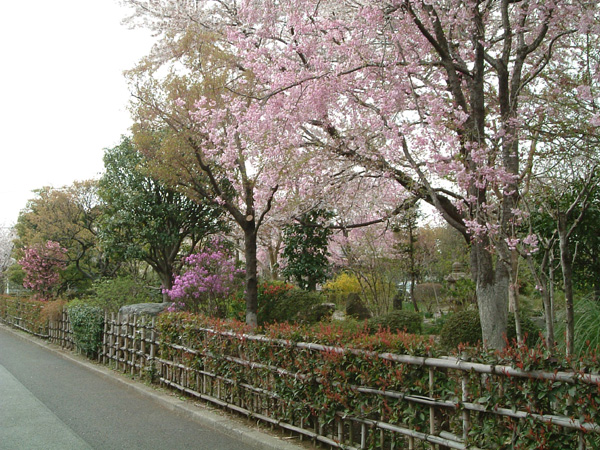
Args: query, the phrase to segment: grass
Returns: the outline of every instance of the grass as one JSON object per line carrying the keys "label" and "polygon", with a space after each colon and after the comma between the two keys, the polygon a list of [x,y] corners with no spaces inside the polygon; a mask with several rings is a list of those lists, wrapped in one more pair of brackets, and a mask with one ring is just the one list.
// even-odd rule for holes
{"label": "grass", "polygon": [[[580,298],[575,300],[574,309],[575,320],[574,329],[575,340],[574,345],[574,350],[576,354],[596,352],[600,350],[600,302],[595,301],[591,296]],[[566,330],[565,321],[565,312],[562,310],[556,313],[557,322],[555,334],[559,347],[564,350],[565,344],[564,339]]]}

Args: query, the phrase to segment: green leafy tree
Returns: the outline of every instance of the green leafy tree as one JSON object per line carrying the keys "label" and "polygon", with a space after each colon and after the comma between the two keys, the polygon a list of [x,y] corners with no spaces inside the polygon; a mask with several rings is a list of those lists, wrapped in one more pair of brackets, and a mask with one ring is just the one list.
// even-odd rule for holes
{"label": "green leafy tree", "polygon": [[316,209],[302,215],[298,223],[285,226],[283,232],[284,249],[283,255],[287,262],[281,273],[289,280],[294,280],[300,288],[312,291],[316,290],[317,284],[325,282],[329,276],[328,245],[332,230],[324,226],[322,222],[333,217],[332,213],[320,209]]}
{"label": "green leafy tree", "polygon": [[418,245],[419,233],[418,222],[420,217],[419,209],[413,208],[399,217],[396,230],[399,236],[396,246],[398,253],[402,256],[401,261],[405,272],[408,276],[408,294],[415,311],[419,312],[417,301],[415,297],[415,286],[421,277],[423,266],[418,264],[419,254],[421,250]]}
{"label": "green leafy tree", "polygon": [[87,180],[60,188],[44,187],[35,191],[36,196],[28,201],[26,208],[21,211],[15,229],[17,234],[14,256],[17,260],[23,256],[23,248],[44,244],[48,241],[56,242],[66,249],[66,268],[61,273],[61,291],[70,290],[80,291],[89,288],[94,280],[114,276],[120,265],[108,256],[99,245],[97,233],[99,220],[103,206],[98,195],[97,181]]}
{"label": "green leafy tree", "polygon": [[171,289],[173,285],[173,275],[178,273],[177,262],[183,249],[187,255],[192,254],[197,244],[208,236],[225,230],[226,226],[222,218],[222,211],[213,205],[192,201],[184,195],[169,188],[147,174],[145,157],[138,152],[130,139],[125,136],[117,147],[105,151],[104,161],[106,172],[100,180],[100,195],[105,203],[105,213],[102,220],[100,233],[103,244],[112,254],[123,260],[142,260],[152,267],[160,279],[164,289]]}
{"label": "green leafy tree", "polygon": [[573,240],[573,252],[577,253],[579,261],[574,268],[574,283],[580,289],[585,291],[592,290],[596,301],[600,300],[600,262],[600,233],[598,233],[598,225],[600,222],[600,186],[596,186],[592,192],[588,207],[573,235],[572,242]]}

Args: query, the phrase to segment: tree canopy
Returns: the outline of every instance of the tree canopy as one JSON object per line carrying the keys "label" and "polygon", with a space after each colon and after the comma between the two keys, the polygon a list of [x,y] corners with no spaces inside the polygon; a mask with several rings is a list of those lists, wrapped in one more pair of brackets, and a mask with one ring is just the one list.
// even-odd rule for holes
{"label": "tree canopy", "polygon": [[142,260],[151,266],[158,275],[165,289],[172,289],[173,277],[179,270],[175,263],[181,258],[180,251],[184,250],[187,255],[193,253],[197,243],[211,235],[226,229],[226,225],[222,218],[223,210],[213,205],[192,201],[154,178],[148,173],[146,160],[135,148],[131,139],[124,137],[119,145],[105,151],[104,161],[106,170],[99,182],[99,194],[104,203],[104,211],[100,225],[99,234],[105,248],[116,258],[123,260]]}
{"label": "tree canopy", "polygon": [[[250,184],[229,179],[226,188],[213,171],[211,198],[221,201],[244,230],[257,231],[252,219],[261,219],[270,207],[257,214],[255,203],[270,206],[276,192],[283,192],[283,179],[266,174],[282,173],[287,163],[299,157],[312,178],[364,176],[373,182],[369,188],[385,192],[391,181],[402,187],[386,197],[388,210],[393,211],[409,196],[428,202],[470,243],[471,270],[475,281],[484,340],[489,347],[504,347],[509,286],[515,284],[515,257],[518,246],[534,251],[536,242],[532,235],[517,234],[522,220],[521,202],[528,179],[547,149],[536,140],[558,113],[556,105],[584,102],[577,120],[585,119],[589,127],[568,128],[576,134],[594,135],[600,122],[594,94],[600,78],[597,59],[587,57],[599,35],[598,2],[500,1],[351,0],[332,3],[315,0],[253,1],[146,2],[139,0],[125,1],[136,9],[131,21],[150,28],[164,38],[143,67],[155,67],[174,57],[185,69],[166,79],[169,89],[152,98],[168,99],[180,109],[154,102],[154,110],[175,129],[185,132],[186,144],[196,150],[182,159],[176,177],[208,168],[207,158],[220,157],[218,167],[250,181],[250,174],[261,174]],[[574,61],[589,61],[579,78]],[[150,104],[145,91],[139,93],[143,104]],[[303,189],[314,193],[311,183],[303,181]],[[242,198],[242,209],[231,201]],[[202,91],[192,81],[200,79]],[[220,88],[215,97],[214,80]],[[247,153],[260,147],[260,153]]]}

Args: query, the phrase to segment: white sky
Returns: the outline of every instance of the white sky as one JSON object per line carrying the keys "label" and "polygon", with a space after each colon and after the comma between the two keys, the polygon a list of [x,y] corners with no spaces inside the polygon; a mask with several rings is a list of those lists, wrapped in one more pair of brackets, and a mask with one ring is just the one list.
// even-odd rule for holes
{"label": "white sky", "polygon": [[3,2],[0,24],[0,225],[15,224],[19,212],[34,195],[31,191],[46,186],[62,187],[75,181],[98,177],[103,168],[103,149],[118,145],[121,135],[128,133],[131,122],[127,108],[129,92],[122,73],[150,50],[152,41],[148,33],[140,30],[130,30],[120,22],[127,12],[116,0],[31,0]]}

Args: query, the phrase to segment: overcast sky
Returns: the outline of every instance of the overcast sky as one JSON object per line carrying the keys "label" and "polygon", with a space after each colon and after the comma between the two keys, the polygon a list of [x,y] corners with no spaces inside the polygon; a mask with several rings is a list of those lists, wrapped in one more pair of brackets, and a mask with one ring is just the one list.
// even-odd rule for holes
{"label": "overcast sky", "polygon": [[127,108],[129,92],[122,73],[150,50],[152,40],[145,31],[131,30],[120,24],[127,11],[114,0],[30,0],[4,2],[0,19],[0,162],[0,225],[15,224],[19,212],[33,195],[32,190],[47,186],[61,187],[79,180],[97,178],[103,167],[102,161],[103,149],[117,145],[121,135],[128,133],[131,122]]}

